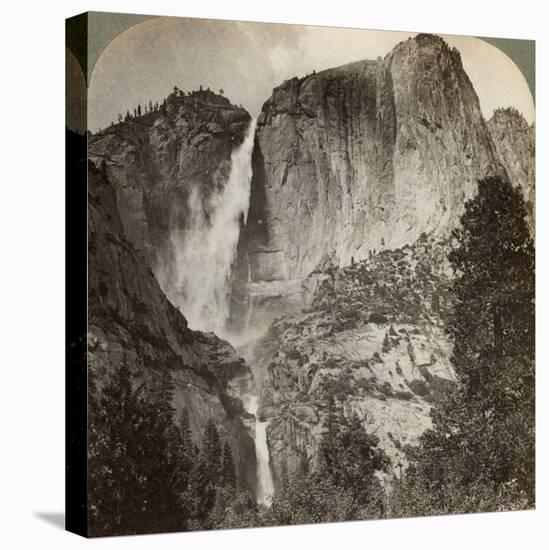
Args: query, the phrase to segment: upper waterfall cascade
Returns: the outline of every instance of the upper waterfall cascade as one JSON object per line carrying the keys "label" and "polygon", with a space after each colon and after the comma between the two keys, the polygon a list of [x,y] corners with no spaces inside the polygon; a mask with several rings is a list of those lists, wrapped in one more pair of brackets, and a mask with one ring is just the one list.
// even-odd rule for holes
{"label": "upper waterfall cascade", "polygon": [[191,219],[188,228],[181,232],[172,231],[171,239],[175,254],[175,261],[177,269],[176,292],[176,301],[187,318],[190,328],[207,331],[213,331],[222,336],[226,335],[226,325],[229,315],[229,299],[231,271],[235,259],[242,220],[246,221],[248,214],[252,173],[251,159],[254,142],[256,121],[252,120],[241,145],[232,151],[230,173],[225,185],[213,192],[205,205],[198,189],[194,188],[189,198],[189,208]]}

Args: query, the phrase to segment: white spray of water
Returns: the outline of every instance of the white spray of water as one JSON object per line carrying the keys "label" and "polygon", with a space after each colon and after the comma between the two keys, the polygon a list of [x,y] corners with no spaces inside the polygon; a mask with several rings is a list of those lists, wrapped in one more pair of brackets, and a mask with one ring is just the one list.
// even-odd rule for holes
{"label": "white spray of water", "polygon": [[266,429],[268,422],[261,422],[257,414],[258,408],[258,396],[251,395],[248,400],[247,407],[248,412],[254,415],[256,419],[255,424],[255,447],[257,463],[257,488],[256,497],[257,503],[267,506],[271,505],[274,492],[274,488],[272,474],[270,464],[270,456],[267,442]]}
{"label": "white spray of water", "polygon": [[213,331],[222,336],[226,335],[226,325],[229,315],[229,299],[231,271],[236,255],[242,217],[246,220],[248,215],[251,179],[252,175],[251,157],[253,148],[256,123],[254,119],[250,124],[243,143],[232,152],[230,174],[226,183],[222,188],[212,193],[205,208],[199,190],[194,188],[189,198],[190,219],[185,231],[172,231],[171,239],[174,250],[176,267],[175,300],[188,320],[190,327],[198,330]]}

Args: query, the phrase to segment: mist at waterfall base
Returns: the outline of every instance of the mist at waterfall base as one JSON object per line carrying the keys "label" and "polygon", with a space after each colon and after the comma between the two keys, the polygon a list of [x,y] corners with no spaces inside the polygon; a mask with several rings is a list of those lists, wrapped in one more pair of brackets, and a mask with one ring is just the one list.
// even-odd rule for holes
{"label": "mist at waterfall base", "polygon": [[225,338],[229,337],[226,326],[229,316],[230,288],[231,271],[235,260],[241,225],[247,218],[249,206],[252,171],[251,158],[254,142],[256,121],[252,120],[248,128],[243,143],[232,151],[230,172],[225,184],[221,183],[212,191],[205,205],[199,189],[194,187],[188,200],[190,219],[183,230],[173,228],[171,232],[171,242],[174,254],[174,264],[175,278],[170,289],[165,290],[173,303],[178,306],[187,319],[191,329],[206,331],[212,331]]}

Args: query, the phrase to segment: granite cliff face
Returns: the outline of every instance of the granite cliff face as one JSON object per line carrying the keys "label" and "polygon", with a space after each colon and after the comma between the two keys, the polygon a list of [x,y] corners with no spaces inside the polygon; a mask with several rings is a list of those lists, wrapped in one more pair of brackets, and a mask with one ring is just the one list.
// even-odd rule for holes
{"label": "granite cliff face", "polygon": [[508,176],[513,184],[522,188],[524,198],[528,210],[530,227],[533,232],[535,225],[535,129],[534,125],[529,126],[523,116],[515,108],[497,109],[487,123],[497,152],[507,172]]}
{"label": "granite cliff face", "polygon": [[201,438],[208,418],[214,419],[222,437],[229,441],[236,460],[238,474],[243,484],[253,489],[255,485],[255,455],[252,430],[253,420],[245,411],[240,397],[254,389],[254,381],[250,369],[230,344],[211,333],[207,334],[190,330],[183,315],[168,301],[142,255],[124,235],[123,224],[118,212],[116,193],[108,178],[108,168],[105,162],[100,169],[89,163],[88,175],[89,212],[89,307],[88,344],[89,369],[94,375],[100,388],[114,370],[122,365],[128,365],[144,383],[155,385],[164,376],[169,376],[174,382],[173,406],[177,415],[186,407],[197,445],[201,445]]}
{"label": "granite cliff face", "polygon": [[257,137],[253,157],[253,175],[249,217],[239,245],[239,262],[235,271],[233,319],[242,318],[249,303],[258,304],[258,315],[268,320],[292,310],[299,297],[295,290],[301,280],[314,270],[325,255],[332,254],[337,265],[347,265],[352,261],[367,258],[370,252],[413,244],[423,232],[444,238],[458,222],[464,202],[475,193],[478,178],[505,173],[480,110],[477,96],[462,66],[459,51],[449,48],[441,38],[430,35],[419,35],[398,45],[383,59],[359,62],[284,82],[265,103],[258,121]]}
{"label": "granite cliff face", "polygon": [[275,481],[279,483],[283,468],[294,471],[303,453],[315,460],[324,429],[324,420],[332,396],[348,416],[354,412],[363,420],[365,428],[380,437],[380,445],[391,460],[389,479],[407,466],[406,446],[417,444],[419,436],[431,426],[430,411],[441,392],[455,381],[450,361],[452,346],[444,330],[444,322],[451,309],[450,272],[446,260],[448,244],[423,235],[414,245],[379,253],[364,261],[342,268],[326,263],[304,280],[306,305],[301,312],[283,317],[274,322],[265,336],[243,350],[261,386],[260,418],[268,421],[267,435]]}
{"label": "granite cliff face", "polygon": [[204,218],[210,217],[209,197],[225,183],[229,175],[231,153],[242,141],[251,118],[245,109],[231,105],[229,100],[208,90],[186,93],[176,91],[168,97],[164,105],[143,115],[118,123],[92,136],[89,142],[89,158],[96,163],[106,162],[112,182],[116,190],[119,210],[123,228],[130,242],[142,252],[164,290],[169,291],[175,286],[178,275],[172,239],[173,235],[187,231],[192,217],[191,198],[204,209]]}
{"label": "granite cliff face", "polygon": [[431,35],[420,35],[401,43],[384,59],[359,62],[284,82],[264,105],[258,123],[249,225],[243,235],[253,281],[292,280],[308,275],[326,253],[334,252],[341,265],[347,265],[351,259],[365,259],[370,250],[389,249],[412,243],[424,232],[444,236],[458,220],[464,200],[473,196],[478,178],[504,172],[481,113],[477,96],[462,66],[459,51],[449,48],[442,39]]}

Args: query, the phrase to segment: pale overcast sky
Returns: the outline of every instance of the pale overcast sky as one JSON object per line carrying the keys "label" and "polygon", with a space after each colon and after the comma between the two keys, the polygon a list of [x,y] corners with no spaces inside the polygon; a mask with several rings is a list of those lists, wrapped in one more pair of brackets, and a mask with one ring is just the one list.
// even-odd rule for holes
{"label": "pale overcast sky", "polygon": [[[241,104],[254,116],[258,114],[264,101],[271,95],[272,89],[286,79],[364,59],[374,59],[385,56],[397,43],[415,35],[410,33],[289,25],[159,17],[139,24],[122,33],[109,44],[96,63],[89,87],[89,127],[94,131],[116,121],[117,115],[149,101],[160,101],[170,93],[175,85],[184,90],[195,90],[201,85],[217,90],[222,89],[233,104]],[[485,117],[489,118],[496,107],[515,106],[531,124],[535,117],[534,104],[525,79],[512,61],[498,49],[477,38],[441,35],[451,46],[455,46],[461,53],[464,67],[474,85]]]}

